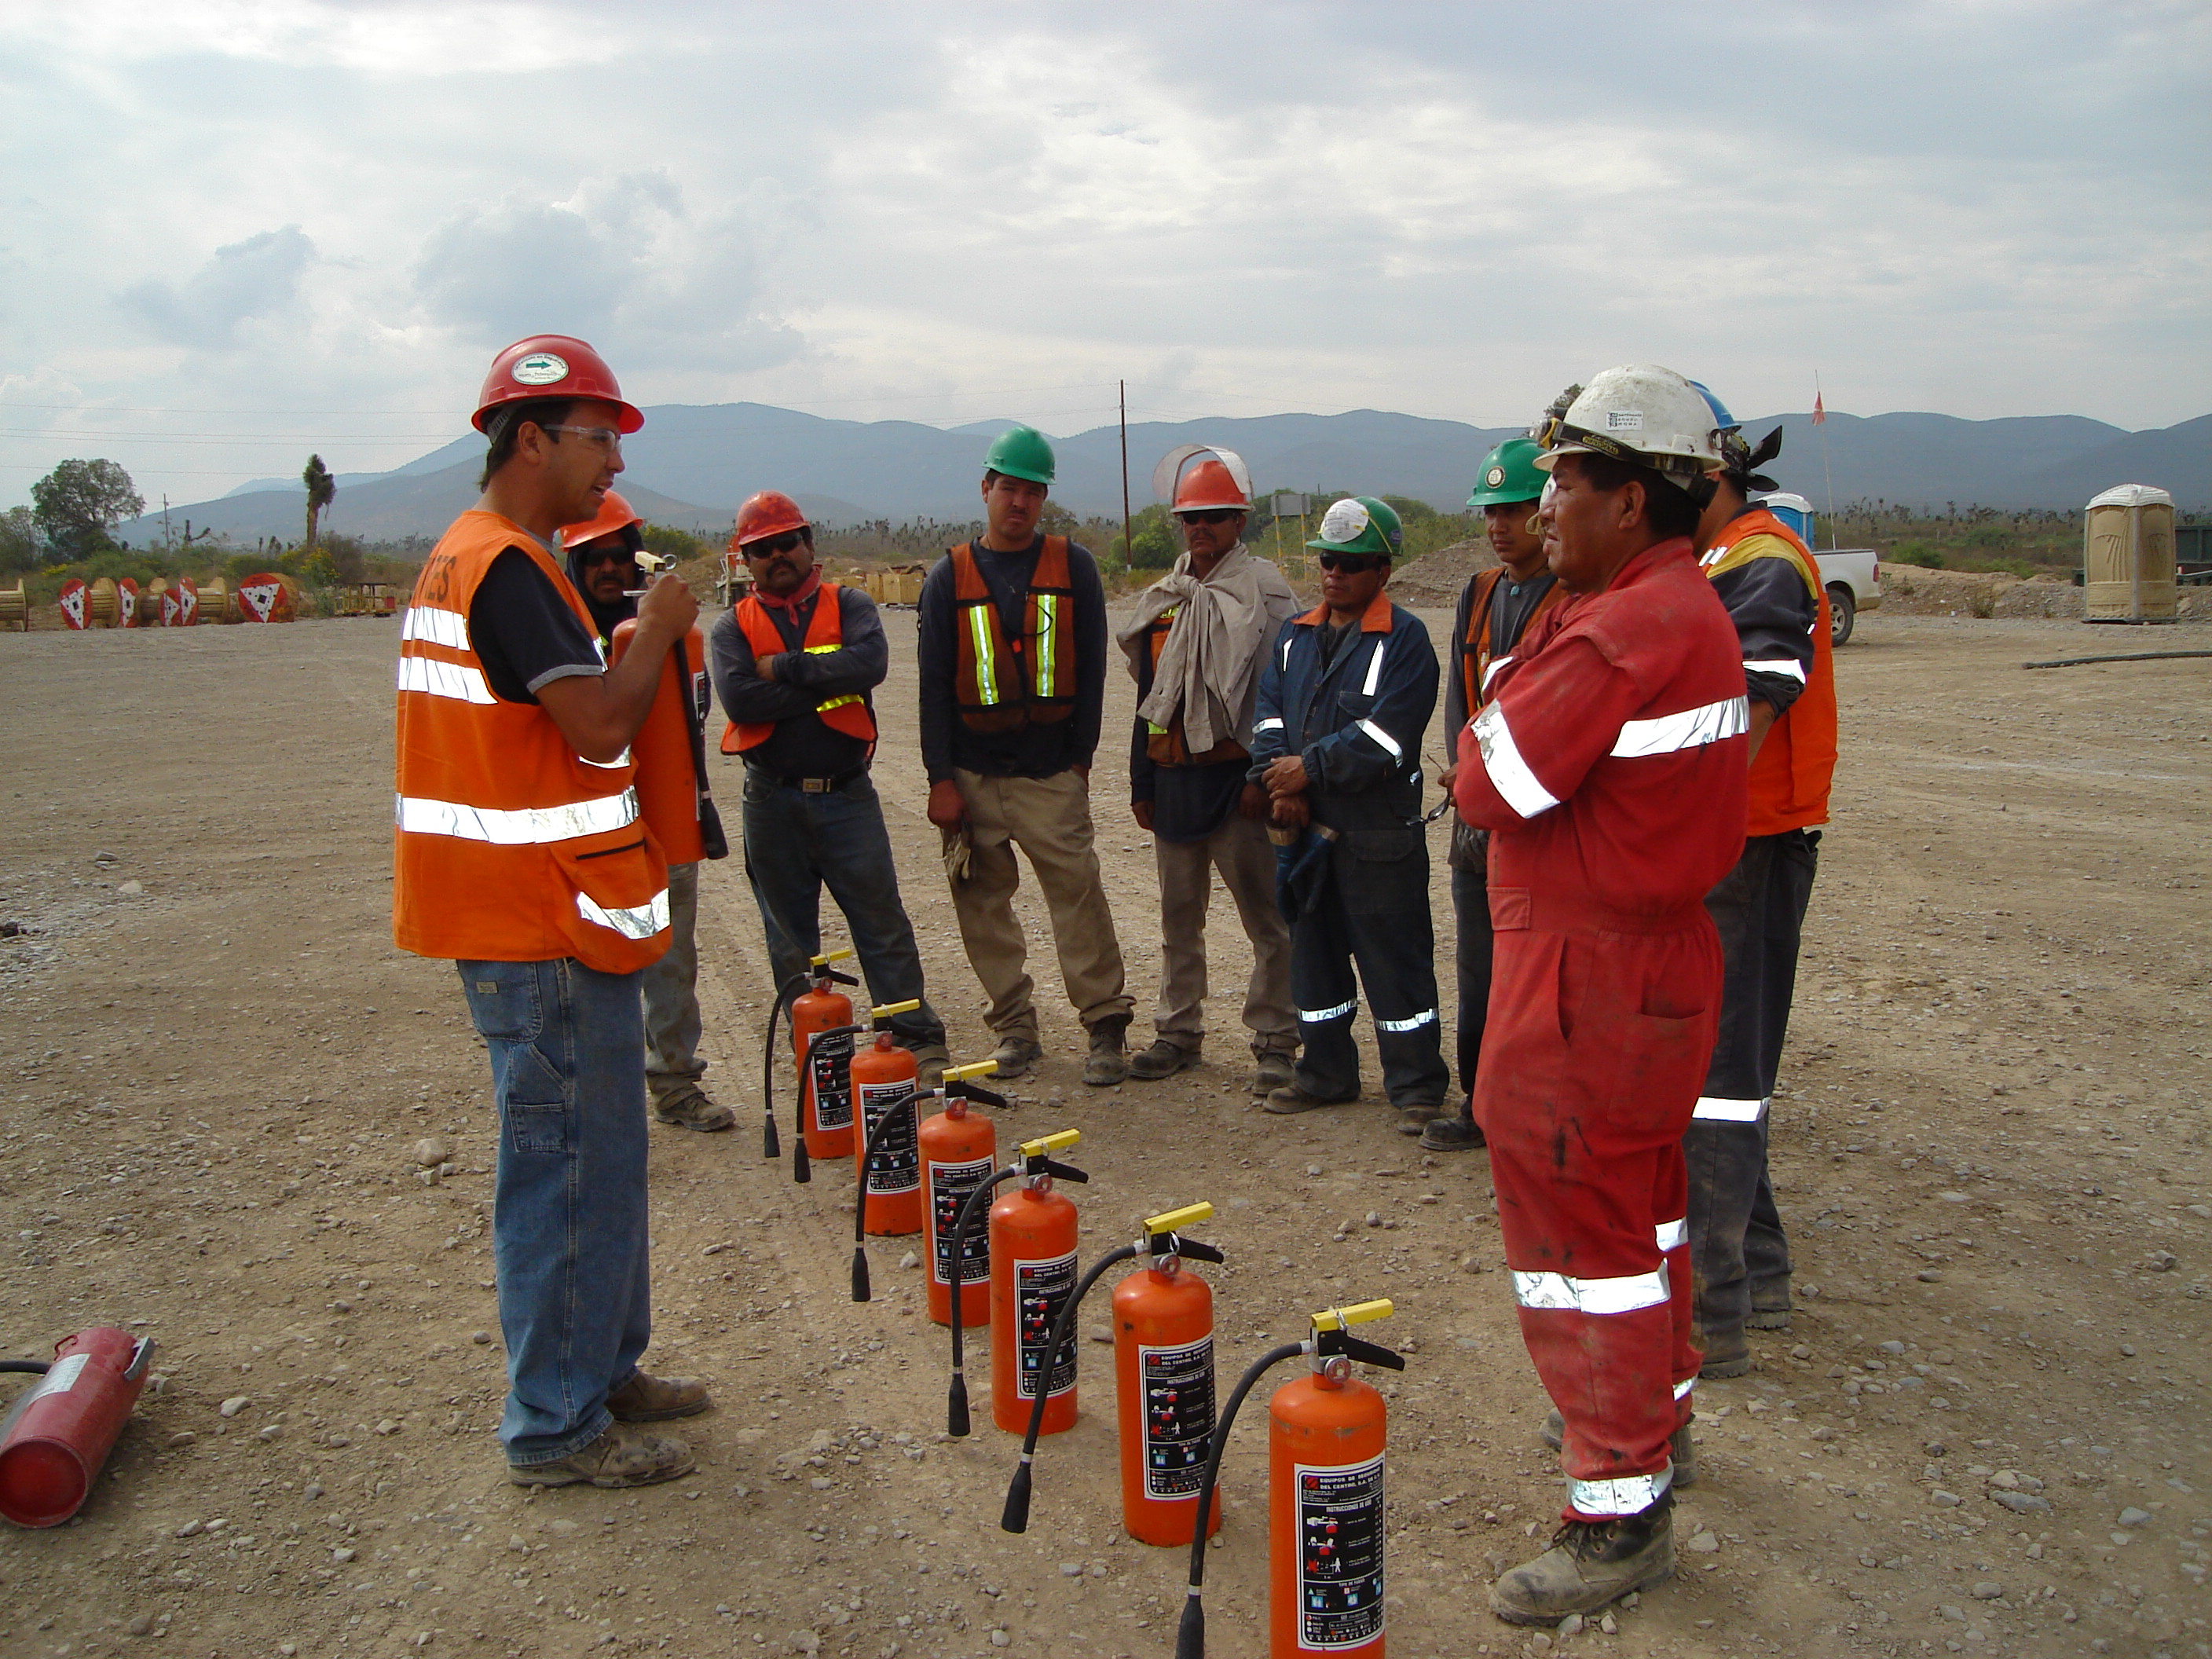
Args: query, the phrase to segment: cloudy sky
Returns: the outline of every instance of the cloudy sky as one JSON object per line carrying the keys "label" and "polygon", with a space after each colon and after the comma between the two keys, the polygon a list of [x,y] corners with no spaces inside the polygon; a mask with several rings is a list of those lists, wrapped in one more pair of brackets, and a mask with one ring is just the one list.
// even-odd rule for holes
{"label": "cloudy sky", "polygon": [[181,503],[297,467],[310,447],[343,472],[395,465],[459,433],[490,353],[525,331],[574,331],[602,345],[636,402],[763,400],[849,419],[1022,417],[1062,433],[1110,421],[1118,377],[1144,418],[1375,407],[1504,425],[1607,362],[1659,360],[1711,383],[1741,415],[1806,409],[1818,374],[1832,410],[2088,415],[2130,428],[2171,424],[2212,407],[2212,7],[2196,0],[1704,5],[1016,5],[313,3],[295,0],[1,0],[0,505],[65,455],[108,454]]}

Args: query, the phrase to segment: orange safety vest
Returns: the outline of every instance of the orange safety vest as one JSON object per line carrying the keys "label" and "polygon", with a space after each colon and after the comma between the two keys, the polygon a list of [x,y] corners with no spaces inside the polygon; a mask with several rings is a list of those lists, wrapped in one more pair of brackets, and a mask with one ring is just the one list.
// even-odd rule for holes
{"label": "orange safety vest", "polygon": [[[1475,576],[1464,645],[1460,661],[1466,708],[1470,719],[1481,710],[1487,700],[1483,692],[1484,679],[1497,653],[1489,631],[1495,588],[1507,574],[1503,564]],[[1545,613],[1564,602],[1568,596],[1565,585],[1555,580],[1523,624],[1522,639]]]}
{"label": "orange safety vest", "polygon": [[629,756],[605,767],[580,758],[542,707],[501,700],[489,688],[469,636],[469,611],[478,586],[502,551],[517,546],[540,568],[590,636],[596,632],[589,611],[561,568],[526,532],[504,517],[478,509],[458,518],[422,566],[403,622],[397,681],[394,939],[399,948],[432,957],[513,961],[574,958],[601,972],[629,973],[657,962],[671,941],[665,859],[641,815]]}
{"label": "orange safety vest", "polygon": [[[1170,767],[1222,763],[1249,757],[1249,750],[1232,738],[1223,738],[1212,749],[1194,756],[1188,749],[1179,708],[1170,726],[1162,727],[1146,720],[1146,756],[1154,764]],[[1173,622],[1180,609],[1180,605],[1170,607],[1153,622],[1148,631],[1149,665],[1155,677]]]}
{"label": "orange safety vest", "polygon": [[[839,585],[822,582],[801,648],[806,654],[823,654],[842,649],[842,606]],[[833,729],[866,743],[873,743],[878,731],[866,698],[854,693],[830,697],[816,705],[816,713]],[[735,618],[757,659],[783,653],[788,648],[781,632],[757,597],[749,594],[734,607]],[[774,731],[774,722],[727,723],[719,747],[724,754],[736,754],[765,742]]]}
{"label": "orange safety vest", "polygon": [[[682,699],[688,687],[702,720],[706,711],[704,641],[696,625],[665,659],[662,678],[645,723],[633,740],[632,753],[636,767],[636,786],[642,814],[672,866],[698,862],[705,856],[700,825],[698,782]],[[634,619],[617,624],[610,648],[610,665],[620,663],[636,632]]]}
{"label": "orange safety vest", "polygon": [[1068,719],[1076,703],[1077,658],[1067,538],[1046,535],[1025,598],[1025,618],[1021,634],[1010,642],[969,543],[949,550],[953,566],[957,647],[956,697],[961,717],[972,731],[997,732]]}
{"label": "orange safety vest", "polygon": [[[1814,559],[1795,532],[1768,509],[1755,508],[1730,520],[1699,560],[1709,577],[1716,577],[1759,556],[1788,557],[1808,586],[1817,605],[1812,635],[1813,660],[1804,690],[1768,731],[1750,768],[1747,834],[1755,837],[1827,823],[1830,792],[1838,751],[1838,708],[1834,680],[1829,605]],[[1782,544],[1787,552],[1737,552],[1755,538],[1770,538]]]}

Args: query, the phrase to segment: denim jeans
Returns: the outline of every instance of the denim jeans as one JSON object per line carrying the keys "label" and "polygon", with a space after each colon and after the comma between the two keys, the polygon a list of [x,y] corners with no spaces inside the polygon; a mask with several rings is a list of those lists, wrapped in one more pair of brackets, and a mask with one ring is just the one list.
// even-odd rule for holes
{"label": "denim jeans", "polygon": [[[900,897],[894,861],[878,796],[866,773],[835,791],[810,793],[748,769],[743,793],[742,830],[746,868],[762,915],[771,967],[778,986],[806,969],[810,958],[822,950],[819,913],[821,890],[825,884],[842,914],[873,1005],[924,998],[923,972],[914,931]],[[892,1018],[892,1029],[902,1044],[909,1048],[945,1042],[944,1024],[925,999],[919,1008]]]}
{"label": "denim jeans", "polygon": [[656,1103],[688,1095],[708,1067],[696,1054],[702,1026],[696,992],[696,916],[699,864],[671,864],[668,872],[672,938],[666,954],[641,974],[647,1049],[646,1060],[648,1092]]}
{"label": "denim jeans", "polygon": [[556,1462],[592,1443],[612,1421],[605,1398],[634,1373],[650,1336],[644,1049],[639,974],[611,975],[564,959],[525,963],[467,961],[456,963],[474,1025],[489,1047],[499,1120],[494,1233],[500,1313],[511,1387],[499,1432],[512,1465]]}

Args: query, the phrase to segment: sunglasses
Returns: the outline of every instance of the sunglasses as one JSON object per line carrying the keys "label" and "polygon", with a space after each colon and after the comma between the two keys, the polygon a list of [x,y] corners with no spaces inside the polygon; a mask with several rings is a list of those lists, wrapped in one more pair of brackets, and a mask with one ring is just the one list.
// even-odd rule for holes
{"label": "sunglasses", "polygon": [[617,545],[612,547],[589,546],[577,550],[576,556],[580,567],[588,568],[602,563],[623,563],[634,562],[634,554],[625,547]]}
{"label": "sunglasses", "polygon": [[1376,556],[1341,554],[1324,552],[1317,555],[1317,562],[1324,571],[1348,574],[1359,574],[1389,567],[1390,561]]}
{"label": "sunglasses", "polygon": [[804,538],[799,532],[787,532],[777,536],[747,544],[743,550],[744,556],[750,560],[765,558],[775,555],[789,553],[801,545]]}
{"label": "sunglasses", "polygon": [[1177,512],[1176,515],[1185,525],[1200,524],[1212,526],[1224,524],[1244,515],[1237,509],[1218,508]]}

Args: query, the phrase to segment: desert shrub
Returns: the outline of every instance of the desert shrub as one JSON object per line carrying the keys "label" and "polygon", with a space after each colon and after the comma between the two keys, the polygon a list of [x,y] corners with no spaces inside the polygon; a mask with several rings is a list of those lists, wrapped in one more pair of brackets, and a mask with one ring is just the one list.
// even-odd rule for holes
{"label": "desert shrub", "polygon": [[1909,540],[1898,544],[1889,556],[1891,562],[1930,568],[1943,568],[1946,562],[1943,551],[1931,544],[1923,540]]}

